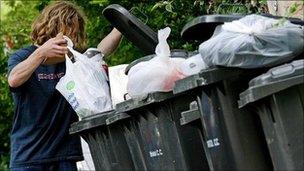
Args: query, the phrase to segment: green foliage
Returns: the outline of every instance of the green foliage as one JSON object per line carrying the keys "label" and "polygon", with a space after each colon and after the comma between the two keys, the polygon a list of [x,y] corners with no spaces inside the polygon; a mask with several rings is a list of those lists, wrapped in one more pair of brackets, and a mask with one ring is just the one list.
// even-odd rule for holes
{"label": "green foliage", "polygon": [[292,17],[292,16],[297,13],[300,8],[298,8],[302,5],[303,7],[303,4],[304,0],[302,0],[302,4],[298,4],[297,2],[292,3],[288,8],[288,9],[284,15],[284,17],[279,20],[278,21],[278,22],[274,24],[274,27],[276,27],[284,25],[284,24],[287,20],[286,18]]}
{"label": "green foliage", "polygon": [[1,48],[0,57],[0,110],[1,111],[0,118],[0,170],[7,170],[8,163],[9,143],[9,134],[11,126],[12,120],[13,108],[13,104],[10,92],[7,83],[7,65],[8,55],[3,53],[3,49],[5,45],[5,40],[9,37],[13,40],[12,42],[14,45],[14,49],[17,49],[23,46],[30,44],[30,40],[29,35],[32,22],[34,18],[38,13],[35,3],[24,3],[20,1],[16,2],[12,1],[5,1],[5,6],[11,9],[3,18],[3,20],[1,16],[0,39],[0,44]]}
{"label": "green foliage", "polygon": [[9,156],[7,155],[0,155],[0,170],[3,171],[7,171],[8,170],[8,166]]}
{"label": "green foliage", "polygon": [[[286,17],[290,17],[296,13],[301,5],[301,4],[295,2],[291,4],[291,5],[288,9],[285,15]],[[302,4],[303,6],[303,1]]]}
{"label": "green foliage", "polygon": [[[133,9],[132,13],[141,19],[155,31],[168,26],[171,27],[172,32],[169,38],[169,42],[171,49],[183,49],[191,51],[196,50],[200,42],[193,42],[187,43],[181,39],[180,33],[184,25],[195,17],[206,14],[221,13],[248,13],[257,12],[256,7],[251,4],[249,0],[164,0],[160,1],[154,0],[150,1],[144,0],[71,0],[83,9],[87,17],[86,31],[88,47],[96,47],[101,40],[111,31],[112,27],[110,23],[103,17],[102,10],[107,6],[111,4],[119,4],[128,9]],[[8,55],[3,53],[6,37],[11,37],[13,41],[14,46],[12,51],[16,50],[31,43],[29,35],[31,30],[31,24],[37,14],[47,5],[52,1],[50,0],[20,1],[12,0],[1,2],[1,4],[5,3],[6,12],[1,14],[0,43],[1,49],[0,56],[0,112],[1,110],[0,119],[0,148],[0,170],[6,170],[9,158],[9,134],[13,112],[13,107],[12,100],[7,83],[7,65]],[[143,52],[125,38],[124,38],[116,52],[106,60],[111,65],[116,65],[130,62],[143,56]],[[148,18],[142,17],[141,13],[145,14]]]}

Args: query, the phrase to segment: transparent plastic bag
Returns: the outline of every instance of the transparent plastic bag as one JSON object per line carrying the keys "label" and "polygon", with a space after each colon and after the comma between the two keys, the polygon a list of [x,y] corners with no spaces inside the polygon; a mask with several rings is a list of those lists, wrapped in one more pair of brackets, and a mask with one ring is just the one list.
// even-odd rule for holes
{"label": "transparent plastic bag", "polygon": [[245,68],[271,67],[291,60],[300,54],[303,50],[304,43],[303,40],[303,29],[301,26],[293,24],[288,21],[281,23],[282,20],[279,20],[253,14],[217,27],[212,38],[202,43],[199,47],[199,51],[203,59],[207,64],[209,66],[217,65],[222,66]]}
{"label": "transparent plastic bag", "polygon": [[131,68],[128,74],[128,79],[127,90],[129,95],[133,98],[141,98],[145,97],[148,93],[155,92],[167,92],[172,90],[174,85],[176,81],[185,77],[182,73],[179,67],[181,63],[185,59],[179,58],[170,58],[170,49],[168,44],[166,40],[170,33],[171,29],[168,27],[158,31],[158,38],[159,42],[155,50],[156,56],[153,58],[151,60],[139,63]]}
{"label": "transparent plastic bag", "polygon": [[75,111],[79,116],[81,118],[94,114],[104,112],[112,109],[112,102],[111,102],[109,86],[107,81],[108,79],[105,71],[101,68],[99,63],[92,59],[87,58],[87,56],[76,51],[70,46],[68,46],[69,51],[74,55],[75,62],[73,63],[70,58],[66,54],[66,72],[65,76],[60,79],[56,86],[56,88],[65,98],[70,104]]}

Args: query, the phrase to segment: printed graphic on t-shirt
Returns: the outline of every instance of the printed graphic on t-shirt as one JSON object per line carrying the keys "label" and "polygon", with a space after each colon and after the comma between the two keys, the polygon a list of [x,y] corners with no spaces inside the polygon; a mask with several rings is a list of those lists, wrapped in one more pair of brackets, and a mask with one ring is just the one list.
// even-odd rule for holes
{"label": "printed graphic on t-shirt", "polygon": [[65,75],[65,73],[63,72],[59,72],[61,73],[53,74],[55,73],[49,74],[41,73],[37,74],[38,80],[38,81],[43,80],[52,80],[59,79]]}

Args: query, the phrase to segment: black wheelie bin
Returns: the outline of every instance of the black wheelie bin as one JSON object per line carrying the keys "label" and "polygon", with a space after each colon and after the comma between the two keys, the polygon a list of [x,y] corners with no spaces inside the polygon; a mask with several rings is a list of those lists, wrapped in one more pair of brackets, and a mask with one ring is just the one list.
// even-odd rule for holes
{"label": "black wheelie bin", "polygon": [[197,98],[191,103],[193,107],[183,113],[179,123],[184,126],[191,125],[199,119],[201,126],[201,135],[202,133],[201,143],[204,144],[204,150],[207,157],[208,165],[211,170],[267,170],[272,169],[272,165],[265,140],[258,122],[258,117],[250,113],[244,109],[239,109],[237,102],[239,93],[246,89],[250,79],[264,71],[245,71],[240,69],[230,68],[213,68],[202,71],[198,74],[186,78],[177,82],[173,92],[176,94],[184,94],[185,99],[189,95],[194,93]]}
{"label": "black wheelie bin", "polygon": [[96,170],[134,170],[135,168],[132,160],[131,155],[124,137],[123,132],[122,134],[123,128],[118,124],[109,126],[106,124],[106,120],[114,115],[114,113],[116,117],[121,116],[123,117],[123,114],[117,116],[114,111],[111,111],[103,113],[97,114],[84,118],[80,121],[72,124],[70,128],[70,134],[78,134],[88,143],[91,153],[94,165]]}
{"label": "black wheelie bin", "polygon": [[291,63],[276,67],[271,69],[266,73],[259,76],[253,79],[249,82],[249,87],[247,90],[240,94],[239,106],[251,110],[260,117],[267,143],[275,170],[304,170],[304,148],[303,144],[304,140],[304,126],[303,128],[304,118],[304,60],[296,60]]}
{"label": "black wheelie bin", "polygon": [[126,113],[131,117],[119,121],[121,121],[120,125],[124,126],[125,128],[124,134],[133,158],[134,163],[135,162],[143,160],[145,164],[146,170],[209,170],[205,155],[204,154],[203,145],[200,140],[201,136],[199,128],[192,125],[182,127],[179,123],[180,116],[182,111],[187,110],[188,106],[187,104],[194,100],[194,96],[182,97],[177,95],[173,95],[171,91],[168,93],[152,93],[142,100],[137,100],[133,99],[117,104],[117,111],[120,112]]}
{"label": "black wheelie bin", "polygon": [[[181,125],[191,125],[193,121],[201,120],[202,141],[210,170],[268,170],[274,168],[267,145],[266,141],[259,117],[250,110],[243,108],[239,109],[238,104],[239,94],[247,89],[248,82],[253,78],[263,73],[268,70],[267,68],[253,69],[244,69],[221,67],[215,67],[202,71],[198,74],[190,76],[182,80],[177,81],[173,91],[176,94],[184,93],[184,96],[188,96],[192,92],[196,93],[196,100],[191,103],[189,110],[182,113],[182,117],[180,121]],[[182,32],[182,37],[188,40],[197,40],[202,41],[208,38],[202,33],[209,21],[214,23],[213,29],[217,26],[216,20],[220,21],[228,15],[218,15],[209,20],[205,18],[209,16],[203,16],[196,18],[185,26]],[[303,21],[292,18],[291,22],[303,25]],[[238,15],[231,16],[238,19]]]}

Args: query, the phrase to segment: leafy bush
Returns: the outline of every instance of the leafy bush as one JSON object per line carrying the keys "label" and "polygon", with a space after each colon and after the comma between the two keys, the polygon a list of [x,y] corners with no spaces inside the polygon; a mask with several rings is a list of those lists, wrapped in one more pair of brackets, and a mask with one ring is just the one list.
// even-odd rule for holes
{"label": "leafy bush", "polygon": [[[35,3],[27,3],[19,2],[13,3],[13,1],[5,1],[6,5],[11,8],[9,12],[1,19],[0,36],[1,34],[0,44],[1,48],[0,57],[0,110],[1,111],[0,118],[0,170],[7,170],[9,158],[9,134],[12,123],[13,109],[13,102],[9,90],[7,82],[7,64],[8,56],[11,51],[7,52],[7,54],[4,53],[5,46],[5,42],[10,37],[13,41],[13,46],[15,50],[23,46],[30,44],[29,36],[32,21],[37,14],[38,14],[38,10],[36,8]],[[1,5],[4,5],[3,2],[1,1]]]}

